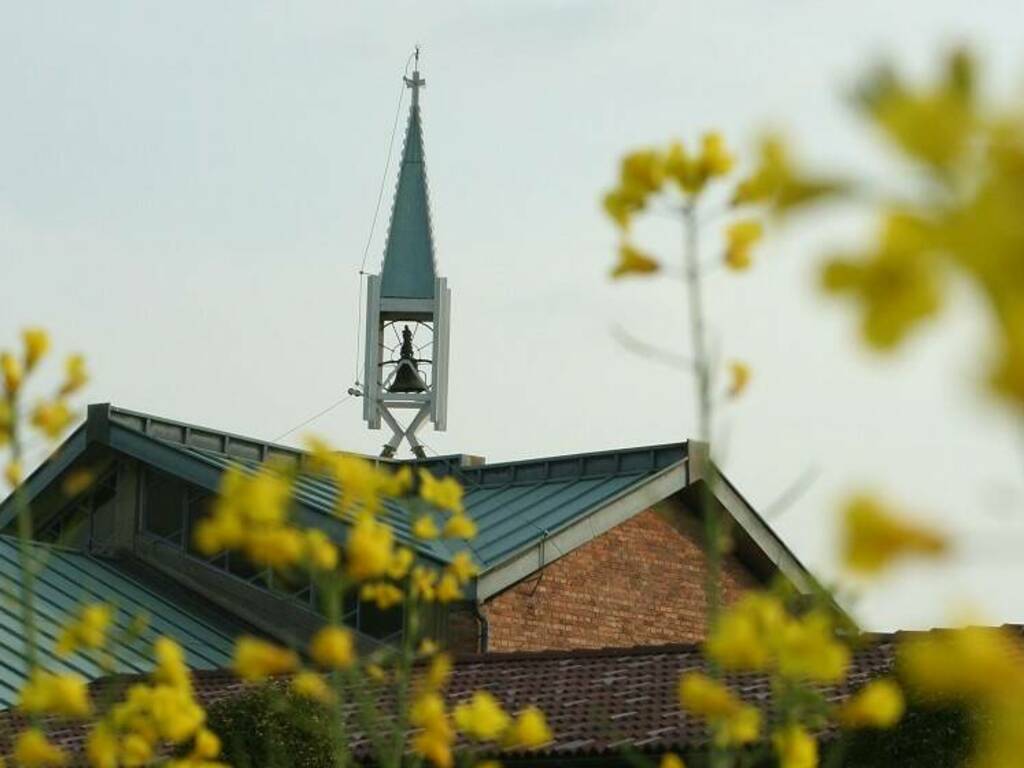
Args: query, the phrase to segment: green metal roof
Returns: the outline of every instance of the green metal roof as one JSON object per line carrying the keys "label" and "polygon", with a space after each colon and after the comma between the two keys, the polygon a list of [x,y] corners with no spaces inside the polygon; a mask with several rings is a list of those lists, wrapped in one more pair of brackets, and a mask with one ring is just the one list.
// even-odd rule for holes
{"label": "green metal roof", "polygon": [[[148,615],[149,626],[134,647],[114,647],[115,671],[121,673],[145,673],[152,669],[151,643],[160,635],[170,636],[183,646],[189,666],[196,669],[219,669],[230,665],[234,637],[241,627],[228,620],[219,621],[199,616],[194,601],[198,599],[176,591],[159,591],[148,585],[127,566],[60,547],[33,543],[30,549],[40,568],[36,584],[36,611],[39,634],[40,665],[54,672],[75,672],[91,680],[106,675],[94,661],[81,654],[64,659],[56,655],[54,649],[61,627],[70,621],[82,604],[103,601],[117,606],[114,626],[124,630],[135,615]],[[22,571],[18,558],[18,541],[11,536],[0,536],[0,709],[13,705],[27,673],[24,639],[21,622],[19,585]]]}
{"label": "green metal roof", "polygon": [[414,101],[409,114],[401,162],[382,268],[381,297],[389,298],[434,299],[435,266],[433,241],[419,104]]}

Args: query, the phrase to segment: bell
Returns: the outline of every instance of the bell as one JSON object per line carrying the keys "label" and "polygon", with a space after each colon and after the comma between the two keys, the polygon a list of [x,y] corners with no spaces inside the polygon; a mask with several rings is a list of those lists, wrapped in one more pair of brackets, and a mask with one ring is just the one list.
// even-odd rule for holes
{"label": "bell", "polygon": [[412,334],[408,326],[405,326],[402,333],[403,340],[395,378],[388,388],[389,393],[420,393],[425,392],[427,388],[417,371],[417,362],[412,341]]}

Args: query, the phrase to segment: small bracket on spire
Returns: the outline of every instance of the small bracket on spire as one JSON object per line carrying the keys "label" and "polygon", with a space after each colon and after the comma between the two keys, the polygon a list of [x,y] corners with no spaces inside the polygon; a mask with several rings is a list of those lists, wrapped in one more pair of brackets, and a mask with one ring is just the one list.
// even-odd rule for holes
{"label": "small bracket on spire", "polygon": [[407,77],[403,77],[405,84],[412,89],[412,103],[414,107],[418,105],[419,88],[426,85],[426,80],[420,77],[418,66],[420,50],[420,46],[416,45],[414,53],[414,69],[412,78]]}

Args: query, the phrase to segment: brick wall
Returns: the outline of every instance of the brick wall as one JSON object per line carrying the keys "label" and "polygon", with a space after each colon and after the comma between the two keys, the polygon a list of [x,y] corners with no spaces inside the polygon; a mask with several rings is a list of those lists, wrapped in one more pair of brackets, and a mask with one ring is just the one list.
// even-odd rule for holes
{"label": "brick wall", "polygon": [[[706,632],[703,587],[707,562],[701,547],[698,522],[666,507],[646,510],[550,564],[545,568],[486,601],[482,609],[489,622],[488,650],[497,651],[625,646],[702,640]],[[740,561],[728,556],[723,563],[722,588],[724,599],[730,601],[755,582]]]}

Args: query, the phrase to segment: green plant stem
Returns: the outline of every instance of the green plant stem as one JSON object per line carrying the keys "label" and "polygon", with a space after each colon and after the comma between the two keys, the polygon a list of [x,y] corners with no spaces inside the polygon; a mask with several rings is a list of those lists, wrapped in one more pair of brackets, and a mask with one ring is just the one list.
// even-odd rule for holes
{"label": "green plant stem", "polygon": [[405,749],[406,735],[409,729],[409,698],[412,669],[419,626],[418,602],[411,597],[407,591],[403,607],[405,619],[400,655],[397,685],[394,746],[391,765],[397,768],[401,765]]}
{"label": "green plant stem", "polygon": [[703,443],[706,451],[704,471],[704,483],[700,497],[701,513],[703,518],[707,563],[705,590],[707,621],[709,627],[716,625],[720,604],[720,536],[717,513],[715,515],[713,490],[716,480],[711,448],[712,414],[711,372],[707,344],[699,246],[699,223],[695,203],[691,202],[683,209],[684,231],[684,261],[693,365],[696,387],[697,439]]}
{"label": "green plant stem", "polygon": [[[35,562],[31,552],[32,524],[30,508],[25,496],[24,483],[19,483],[14,490],[14,499],[17,521],[19,564],[21,572],[21,614],[24,636],[26,665],[30,671],[37,667],[38,656],[35,614]],[[10,438],[11,444],[11,461],[20,466],[22,455],[18,413],[18,397],[16,393],[10,396],[11,420]]]}
{"label": "green plant stem", "polygon": [[[343,711],[345,688],[344,680],[340,670],[335,670],[330,673],[334,697],[331,708],[331,714],[333,723],[332,738],[334,745],[334,763],[337,768],[343,768],[348,765],[350,758],[347,736]],[[343,598],[344,584],[333,582],[326,587],[325,611],[329,624],[340,625],[341,615],[341,602]]]}

